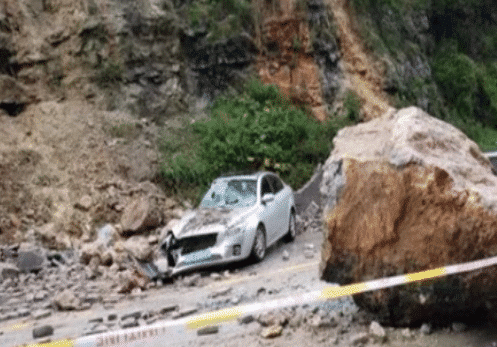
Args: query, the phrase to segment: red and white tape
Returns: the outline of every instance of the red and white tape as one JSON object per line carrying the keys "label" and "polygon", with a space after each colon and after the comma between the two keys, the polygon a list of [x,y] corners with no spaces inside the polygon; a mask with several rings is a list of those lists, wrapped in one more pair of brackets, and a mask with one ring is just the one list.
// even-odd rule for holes
{"label": "red and white tape", "polygon": [[42,344],[32,344],[27,347],[112,347],[117,346],[122,347],[143,346],[148,342],[163,337],[165,340],[171,331],[198,329],[203,327],[236,320],[246,315],[291,306],[308,304],[360,293],[402,285],[428,279],[467,272],[492,266],[497,264],[497,257],[484,259],[456,265],[452,265],[410,274],[389,277],[343,286],[330,286],[323,289],[279,299],[263,302],[232,307],[175,320],[161,322],[147,326],[109,332],[73,339],[60,340]]}

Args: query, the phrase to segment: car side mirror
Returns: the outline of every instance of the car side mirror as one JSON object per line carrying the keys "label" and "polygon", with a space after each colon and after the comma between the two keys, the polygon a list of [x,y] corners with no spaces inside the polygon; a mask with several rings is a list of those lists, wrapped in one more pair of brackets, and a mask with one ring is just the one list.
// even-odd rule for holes
{"label": "car side mirror", "polygon": [[265,203],[270,202],[274,200],[274,194],[270,193],[268,193],[264,195],[261,200],[263,204],[267,204]]}

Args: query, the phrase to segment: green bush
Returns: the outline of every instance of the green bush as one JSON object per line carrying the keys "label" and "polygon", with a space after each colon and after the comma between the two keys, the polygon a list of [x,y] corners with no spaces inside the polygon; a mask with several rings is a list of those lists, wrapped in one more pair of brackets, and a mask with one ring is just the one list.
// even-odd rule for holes
{"label": "green bush", "polygon": [[323,124],[313,119],[303,110],[292,105],[290,101],[283,97],[275,86],[262,84],[257,81],[251,81],[245,87],[245,92],[237,95],[219,97],[210,109],[210,116],[207,120],[194,123],[191,127],[198,137],[198,145],[189,145],[196,150],[186,153],[179,153],[163,164],[162,177],[167,186],[178,188],[204,187],[223,172],[246,170],[271,170],[279,173],[282,178],[296,190],[309,179],[318,163],[322,162],[329,156],[332,146],[332,140],[339,128],[351,122],[347,120],[331,120]]}
{"label": "green bush", "polygon": [[359,121],[360,117],[360,110],[361,102],[359,96],[354,91],[350,90],[349,89],[346,93],[344,101],[344,108],[346,116],[349,120],[355,122]]}
{"label": "green bush", "polygon": [[97,71],[95,77],[95,81],[100,87],[105,88],[114,86],[119,83],[123,80],[124,69],[122,64],[115,62],[111,61],[103,63]]}
{"label": "green bush", "polygon": [[253,24],[252,12],[250,2],[246,0],[208,0],[206,1],[193,1],[188,9],[188,14],[190,25],[197,28],[201,25],[205,25],[210,34],[209,36],[210,40],[216,40],[238,34],[244,29],[249,29]]}

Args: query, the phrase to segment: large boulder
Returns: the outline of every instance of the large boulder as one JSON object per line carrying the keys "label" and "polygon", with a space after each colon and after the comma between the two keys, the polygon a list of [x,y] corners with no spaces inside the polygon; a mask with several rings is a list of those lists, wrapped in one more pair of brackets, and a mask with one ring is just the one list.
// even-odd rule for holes
{"label": "large boulder", "polygon": [[[334,150],[325,164],[321,190],[324,197],[324,206],[327,226],[322,251],[321,276],[325,280],[342,284],[353,283],[395,275],[420,271],[484,258],[497,255],[497,180],[490,163],[482,154],[477,145],[456,128],[427,114],[418,108],[411,107],[353,127],[342,129],[334,140]],[[497,289],[497,268],[490,267],[481,270],[393,288],[355,295],[354,300],[360,306],[376,314],[382,323],[393,325],[417,325],[424,321],[437,321],[448,322],[468,319],[495,305],[494,294]]]}

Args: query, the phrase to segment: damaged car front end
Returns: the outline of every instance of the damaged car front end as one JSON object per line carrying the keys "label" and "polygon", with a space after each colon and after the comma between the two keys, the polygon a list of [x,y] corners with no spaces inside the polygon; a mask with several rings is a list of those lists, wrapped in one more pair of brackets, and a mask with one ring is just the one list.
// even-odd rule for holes
{"label": "damaged car front end", "polygon": [[[257,234],[260,230],[264,231],[263,243],[264,251],[272,239],[267,232],[274,232],[267,228],[265,224],[274,225],[265,221],[265,219],[276,217],[268,212],[269,207],[262,198],[261,187],[261,177],[265,174],[259,173],[255,175],[223,177],[214,181],[202,200],[198,209],[187,214],[181,220],[167,235],[161,243],[161,249],[167,259],[169,276],[189,270],[239,261],[250,257],[253,252]],[[290,200],[283,202],[285,205],[284,210],[290,211],[293,206],[293,193],[290,188],[286,186],[292,194]],[[262,259],[264,253],[258,258]],[[283,222],[288,226],[288,221]]]}

